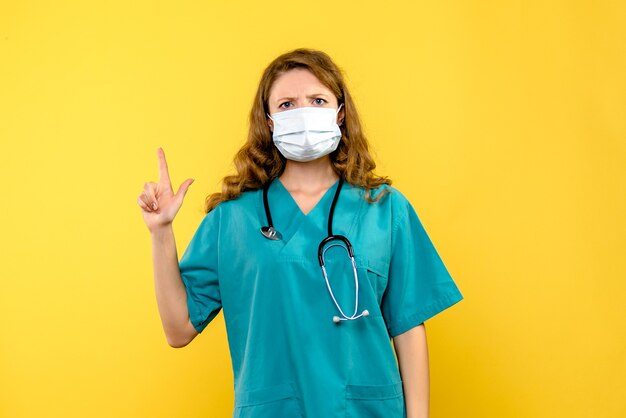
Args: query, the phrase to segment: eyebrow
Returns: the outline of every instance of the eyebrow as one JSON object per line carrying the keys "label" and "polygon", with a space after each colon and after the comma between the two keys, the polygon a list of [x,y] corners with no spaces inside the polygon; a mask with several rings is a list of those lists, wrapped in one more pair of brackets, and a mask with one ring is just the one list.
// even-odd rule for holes
{"label": "eyebrow", "polygon": [[[325,97],[329,97],[327,94],[323,93],[318,93],[314,94],[308,95],[305,97],[310,98],[318,97],[322,96]],[[293,100],[296,98],[290,97],[284,97],[279,99],[278,98],[275,102],[277,103],[280,102],[284,100]]]}

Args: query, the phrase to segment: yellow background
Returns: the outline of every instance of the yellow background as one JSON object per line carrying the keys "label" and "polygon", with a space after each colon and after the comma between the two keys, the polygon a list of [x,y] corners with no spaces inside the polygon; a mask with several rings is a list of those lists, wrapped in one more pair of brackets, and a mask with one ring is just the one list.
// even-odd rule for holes
{"label": "yellow background", "polygon": [[0,237],[0,417],[229,417],[233,403],[232,373],[222,313],[191,345],[179,350],[168,347],[160,324],[153,287],[150,239],[136,202],[145,182],[157,180],[156,148],[164,147],[175,189],[189,176],[196,179],[174,224],[180,257],[201,219],[203,199],[232,168],[231,159],[246,137],[249,107],[263,68],[277,55],[300,46],[324,49],[345,71],[380,168],[411,200],[465,300],[427,322],[431,367],[431,417],[626,417],[625,265],[626,235],[626,4],[622,1],[392,1],[174,2],[0,1]]}

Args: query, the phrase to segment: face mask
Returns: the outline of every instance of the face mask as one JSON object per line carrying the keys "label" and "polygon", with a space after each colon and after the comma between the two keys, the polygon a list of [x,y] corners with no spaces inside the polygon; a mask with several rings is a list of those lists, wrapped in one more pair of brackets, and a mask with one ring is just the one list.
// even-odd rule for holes
{"label": "face mask", "polygon": [[286,159],[298,161],[310,161],[326,155],[334,151],[337,147],[342,134],[340,129],[336,122],[337,115],[343,104],[341,104],[338,109],[318,107],[303,107],[279,112],[268,116],[274,122],[273,139],[274,144]]}

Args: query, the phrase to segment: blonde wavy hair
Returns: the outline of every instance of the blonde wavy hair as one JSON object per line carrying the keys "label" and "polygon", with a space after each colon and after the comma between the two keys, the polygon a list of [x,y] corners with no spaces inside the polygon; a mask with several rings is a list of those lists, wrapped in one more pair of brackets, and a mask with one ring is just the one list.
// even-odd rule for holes
{"label": "blonde wavy hair", "polygon": [[271,87],[279,76],[292,69],[307,69],[319,79],[321,83],[331,90],[340,104],[344,104],[345,114],[344,123],[340,126],[342,137],[336,150],[329,155],[333,168],[337,175],[353,185],[360,186],[366,189],[365,197],[368,202],[372,203],[380,199],[388,190],[384,189],[373,198],[371,190],[383,184],[391,185],[391,179],[373,174],[376,165],[370,154],[368,143],[363,131],[355,105],[347,88],[341,71],[326,53],[315,49],[299,48],[278,56],[264,71],[260,81],[249,117],[249,129],[247,141],[237,153],[234,159],[236,174],[225,176],[222,181],[222,191],[208,195],[205,200],[204,210],[207,213],[224,201],[235,199],[244,191],[262,188],[267,183],[280,176],[284,170],[286,160],[274,145],[271,131],[267,123],[268,101]]}

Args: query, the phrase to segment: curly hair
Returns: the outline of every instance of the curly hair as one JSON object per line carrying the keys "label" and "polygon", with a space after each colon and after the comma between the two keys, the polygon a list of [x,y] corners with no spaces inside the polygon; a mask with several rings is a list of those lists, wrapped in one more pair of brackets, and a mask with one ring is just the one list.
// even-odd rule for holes
{"label": "curly hair", "polygon": [[345,115],[344,122],[341,126],[342,137],[336,150],[329,154],[333,169],[337,175],[349,183],[366,189],[365,197],[368,202],[372,203],[380,199],[388,190],[384,189],[373,198],[371,191],[383,184],[391,185],[391,180],[373,173],[376,164],[370,154],[368,143],[363,131],[355,105],[343,79],[342,72],[326,53],[315,49],[299,48],[278,56],[263,72],[249,116],[249,129],[247,141],[236,154],[234,160],[236,174],[225,176],[222,181],[222,191],[208,195],[205,200],[204,210],[207,214],[221,202],[236,199],[243,191],[259,189],[281,175],[285,167],[286,160],[274,145],[271,131],[267,123],[266,114],[269,110],[268,101],[272,85],[279,76],[292,69],[307,69],[332,91],[340,104],[344,103]]}

